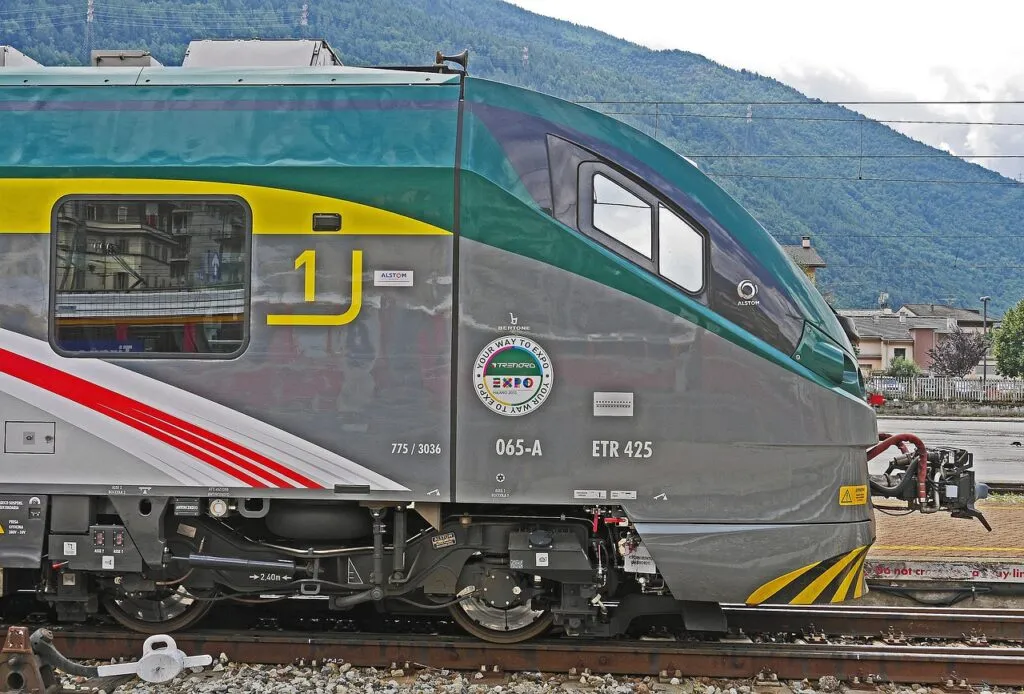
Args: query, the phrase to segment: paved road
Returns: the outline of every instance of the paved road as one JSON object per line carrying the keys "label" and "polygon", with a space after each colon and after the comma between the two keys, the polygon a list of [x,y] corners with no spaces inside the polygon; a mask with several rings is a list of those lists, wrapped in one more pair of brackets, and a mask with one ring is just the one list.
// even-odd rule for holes
{"label": "paved road", "polygon": [[[878,418],[878,430],[888,433],[912,433],[920,436],[926,445],[953,446],[968,449],[974,453],[975,466],[978,481],[1004,481],[1024,482],[1024,445],[1019,447],[1011,445],[1015,440],[1024,444],[1024,421],[931,420],[925,419]],[[872,465],[872,472],[879,472],[876,465]]]}

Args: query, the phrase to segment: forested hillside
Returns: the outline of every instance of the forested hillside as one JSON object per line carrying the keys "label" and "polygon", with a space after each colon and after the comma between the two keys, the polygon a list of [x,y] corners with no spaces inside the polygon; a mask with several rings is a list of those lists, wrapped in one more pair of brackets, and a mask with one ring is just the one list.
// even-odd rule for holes
{"label": "forested hillside", "polygon": [[302,0],[94,0],[94,20],[86,33],[86,0],[21,0],[0,2],[0,44],[8,43],[47,65],[85,63],[89,48],[149,48],[164,64],[179,64],[190,38],[315,36],[326,38],[348,65],[429,63],[435,51],[471,49],[470,73],[522,85],[573,100],[628,102],[594,106],[619,115],[693,159],[743,203],[781,243],[794,243],[809,233],[829,265],[820,282],[838,306],[874,306],[880,291],[890,292],[892,302],[940,302],[952,297],[957,304],[975,306],[980,295],[992,295],[992,308],[999,312],[1024,296],[1024,234],[1016,230],[1024,205],[1024,186],[912,140],[845,108],[817,104],[780,82],[744,71],[734,71],[694,54],[678,51],[652,51],[577,25],[541,17],[496,0],[308,0],[308,24],[300,25]]}

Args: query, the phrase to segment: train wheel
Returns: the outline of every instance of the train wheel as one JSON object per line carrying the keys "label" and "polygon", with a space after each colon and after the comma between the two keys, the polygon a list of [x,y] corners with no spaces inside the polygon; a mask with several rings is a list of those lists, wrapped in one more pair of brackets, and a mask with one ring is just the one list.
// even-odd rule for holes
{"label": "train wheel", "polygon": [[518,585],[518,575],[504,568],[491,568],[479,571],[475,584],[478,588],[477,594],[452,606],[450,610],[453,618],[464,630],[482,640],[494,643],[507,644],[522,642],[536,637],[548,631],[554,618],[550,611],[534,609],[529,602],[521,599],[523,592]]}
{"label": "train wheel", "polygon": [[153,593],[138,594],[116,593],[106,596],[104,603],[108,612],[117,622],[133,631],[150,634],[166,633],[180,630],[193,625],[203,618],[214,604],[212,600],[195,599],[182,586]]}

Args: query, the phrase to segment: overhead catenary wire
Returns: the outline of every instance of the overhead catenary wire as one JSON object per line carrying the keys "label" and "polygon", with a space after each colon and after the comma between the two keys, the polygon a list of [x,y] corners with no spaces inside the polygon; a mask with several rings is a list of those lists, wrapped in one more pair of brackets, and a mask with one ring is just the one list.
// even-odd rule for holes
{"label": "overhead catenary wire", "polygon": [[[686,157],[695,158],[722,159],[904,159],[961,157],[950,153],[939,152],[934,154],[873,154],[844,153],[822,154],[794,154],[774,153],[752,154],[722,154],[684,153]],[[990,155],[964,154],[963,157],[970,158],[999,159],[1019,159],[1024,158],[1024,154],[1008,154]]]}
{"label": "overhead catenary wire", "polygon": [[[888,124],[931,125],[974,125],[1020,127],[1024,126],[1024,122],[1010,121],[980,121],[958,120],[914,119],[875,118],[865,116],[853,118],[841,117],[801,116],[778,116],[758,114],[749,115],[737,114],[722,114],[678,113],[659,111],[640,112],[622,111],[600,111],[606,115],[614,115],[659,117],[726,119],[752,121],[760,120],[781,121],[857,123],[872,122]],[[584,102],[574,102],[580,105]]]}
{"label": "overhead catenary wire", "polygon": [[[857,176],[835,176],[787,174],[723,173],[704,171],[706,175],[713,178],[717,177],[726,178],[743,178],[793,180],[837,181],[860,182],[893,183],[935,184],[952,185],[990,185],[1017,188],[1024,187],[1024,183],[1012,180],[999,180],[977,181],[950,179],[930,179],[896,178]],[[992,175],[1000,175],[993,171]]]}
{"label": "overhead catenary wire", "polygon": [[750,106],[793,105],[802,106],[836,106],[840,107],[848,105],[946,105],[950,106],[971,105],[1024,105],[1024,100],[1017,99],[997,100],[822,100],[810,98],[803,100],[777,100],[773,101],[753,100],[578,100],[574,102],[583,105],[601,104],[614,105],[711,105]]}

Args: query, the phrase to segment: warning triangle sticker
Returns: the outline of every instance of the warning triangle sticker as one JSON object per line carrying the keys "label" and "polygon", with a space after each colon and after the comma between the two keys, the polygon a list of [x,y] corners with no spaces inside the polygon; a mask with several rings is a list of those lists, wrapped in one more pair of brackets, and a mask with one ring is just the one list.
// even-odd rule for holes
{"label": "warning triangle sticker", "polygon": [[846,489],[843,493],[841,497],[840,504],[852,504],[853,502],[852,496],[850,490]]}
{"label": "warning triangle sticker", "polygon": [[347,561],[347,582],[350,584],[361,584],[364,582],[350,557]]}
{"label": "warning triangle sticker", "polygon": [[4,528],[3,527],[1,523],[0,526],[0,535],[4,534],[5,532]]}

